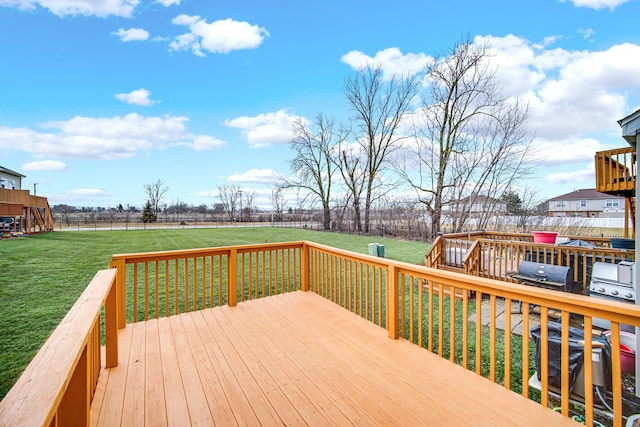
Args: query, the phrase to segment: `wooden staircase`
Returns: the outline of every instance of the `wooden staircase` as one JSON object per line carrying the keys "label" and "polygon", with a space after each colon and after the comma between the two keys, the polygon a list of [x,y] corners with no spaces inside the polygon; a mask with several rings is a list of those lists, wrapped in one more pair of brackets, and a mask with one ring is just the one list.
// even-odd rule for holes
{"label": "wooden staircase", "polygon": [[53,231],[55,222],[47,198],[39,196],[30,195],[29,190],[16,190],[0,189],[0,216],[6,216],[15,218],[19,227],[11,231],[21,232],[29,234],[41,232]]}

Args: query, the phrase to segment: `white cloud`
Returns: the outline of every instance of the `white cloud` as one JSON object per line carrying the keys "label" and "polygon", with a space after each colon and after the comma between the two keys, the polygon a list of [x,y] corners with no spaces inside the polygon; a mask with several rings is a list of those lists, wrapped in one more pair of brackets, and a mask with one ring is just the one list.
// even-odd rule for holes
{"label": "white cloud", "polygon": [[133,113],[125,116],[105,117],[100,118],[77,116],[68,120],[45,123],[41,127],[52,131],[45,132],[24,128],[0,127],[0,149],[25,151],[39,156],[62,158],[102,159],[107,160],[111,159],[134,158],[142,152],[179,146],[185,146],[195,150],[212,149],[224,146],[224,142],[211,143],[215,139],[205,135],[195,135],[188,132],[185,125],[189,118],[180,116],[146,117]]}
{"label": "white cloud", "polygon": [[593,162],[586,166],[585,168],[573,171],[550,173],[545,177],[545,181],[551,184],[558,185],[572,183],[580,185],[579,183],[588,183],[591,187],[595,181],[595,166]]}
{"label": "white cloud", "polygon": [[637,95],[640,84],[640,46],[629,43],[615,45],[604,51],[570,51],[558,48],[550,49],[509,34],[505,37],[476,37],[475,43],[488,43],[491,48],[496,50],[496,55],[491,58],[492,64],[498,66],[497,73],[506,95],[516,97],[529,105],[528,125],[537,137],[549,140],[564,139],[601,131],[618,132],[616,120],[625,115],[626,94]]}
{"label": "white cloud", "polygon": [[250,146],[257,148],[269,146],[275,144],[285,144],[289,142],[293,135],[292,124],[296,117],[287,113],[286,110],[280,110],[274,113],[265,113],[253,117],[243,116],[230,120],[224,122],[229,127],[241,129]]}
{"label": "white cloud", "polygon": [[139,5],[139,0],[0,0],[0,5],[3,6],[17,7],[23,10],[32,10],[39,6],[48,10],[52,13],[60,17],[69,15],[73,16],[78,15],[105,17],[110,16],[131,17],[134,9]]}
{"label": "white cloud", "polygon": [[193,137],[193,142],[190,144],[194,150],[199,151],[207,151],[221,148],[226,146],[226,142],[216,138],[210,136],[204,135],[198,135]]}
{"label": "white cloud", "polygon": [[143,88],[132,91],[133,92],[128,93],[120,93],[115,95],[115,98],[128,104],[143,106],[150,106],[160,101],[153,101],[149,99],[151,92]]}
{"label": "white cloud", "polygon": [[579,34],[582,34],[584,40],[593,41],[593,36],[595,33],[595,31],[593,29],[589,28],[585,29],[581,28],[577,30]]}
{"label": "white cloud", "polygon": [[574,6],[579,7],[583,7],[598,10],[605,8],[609,8],[611,10],[615,9],[618,6],[627,2],[629,0],[559,0],[562,2],[570,1]]}
{"label": "white cloud", "polygon": [[149,32],[143,29],[139,28],[131,28],[126,30],[121,28],[116,31],[117,32],[111,33],[118,36],[123,42],[136,41],[141,41],[149,39]]}
{"label": "white cloud", "polygon": [[195,193],[196,196],[203,197],[209,197],[216,198],[219,196],[219,192],[216,190],[206,190],[202,191],[199,191]]}
{"label": "white cloud", "polygon": [[586,139],[570,141],[569,140],[561,141],[552,141],[534,140],[533,144],[536,150],[534,161],[544,166],[553,166],[564,165],[574,163],[593,162],[594,158],[596,152],[605,150],[609,148],[592,138],[586,138]]}
{"label": "white cloud", "polygon": [[178,36],[169,44],[170,50],[190,50],[198,56],[204,56],[203,50],[213,53],[228,53],[234,50],[257,48],[269,34],[267,30],[259,26],[230,19],[220,20],[209,23],[198,16],[179,15],[171,21],[177,25],[189,26],[190,32]]}
{"label": "white cloud", "polygon": [[64,170],[68,167],[66,164],[60,161],[48,160],[44,160],[40,161],[36,161],[32,162],[22,165],[22,169],[28,171],[57,171]]}
{"label": "white cloud", "polygon": [[157,0],[156,4],[157,3],[164,5],[162,6],[168,7],[172,5],[180,5],[181,0]]}
{"label": "white cloud", "polygon": [[73,190],[72,190],[67,193],[68,194],[76,196],[108,196],[109,194],[103,190],[102,189],[86,188],[81,188]]}
{"label": "white cloud", "polygon": [[395,76],[402,76],[406,74],[415,74],[420,72],[433,61],[433,58],[423,53],[416,54],[412,53],[403,54],[398,48],[392,47],[377,52],[373,58],[360,51],[353,50],[342,56],[341,61],[356,70],[369,66],[380,66],[383,73],[383,79],[388,80]]}
{"label": "white cloud", "polygon": [[270,169],[252,169],[247,171],[240,174],[233,174],[228,177],[228,181],[233,183],[254,184],[272,184],[278,180],[279,174],[275,171],[269,168]]}

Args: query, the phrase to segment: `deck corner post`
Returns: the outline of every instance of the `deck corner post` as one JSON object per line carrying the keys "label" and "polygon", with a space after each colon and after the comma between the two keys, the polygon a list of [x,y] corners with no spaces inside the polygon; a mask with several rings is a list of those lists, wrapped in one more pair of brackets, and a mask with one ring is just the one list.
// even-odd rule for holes
{"label": "deck corner post", "polygon": [[227,291],[228,293],[227,298],[227,302],[230,307],[233,307],[237,305],[237,249],[235,248],[231,248],[228,257],[228,264]]}
{"label": "deck corner post", "polygon": [[304,243],[302,247],[301,266],[300,264],[301,272],[301,291],[310,291],[310,285],[309,281],[310,277],[310,266],[309,262],[310,254],[310,248],[308,244]]}
{"label": "deck corner post", "polygon": [[393,339],[399,339],[398,320],[398,268],[393,264],[389,264],[387,271],[387,276],[386,280],[387,288],[387,301],[386,320],[389,337]]}
{"label": "deck corner post", "polygon": [[117,295],[116,280],[114,280],[109,288],[105,303],[105,321],[106,357],[105,366],[108,368],[114,367],[118,365],[118,324]]}
{"label": "deck corner post", "polygon": [[110,268],[117,268],[116,279],[116,295],[117,317],[117,328],[122,329],[126,327],[126,263],[125,259],[119,259],[111,259]]}

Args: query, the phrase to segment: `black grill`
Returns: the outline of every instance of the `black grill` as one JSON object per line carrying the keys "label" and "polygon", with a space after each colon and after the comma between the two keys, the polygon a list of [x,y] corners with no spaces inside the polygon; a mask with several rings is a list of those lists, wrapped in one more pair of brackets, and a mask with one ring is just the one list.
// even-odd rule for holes
{"label": "black grill", "polygon": [[561,266],[528,261],[522,261],[518,269],[518,274],[511,276],[522,284],[573,293],[581,293],[582,289],[580,283],[574,282],[573,277],[573,271],[571,267]]}

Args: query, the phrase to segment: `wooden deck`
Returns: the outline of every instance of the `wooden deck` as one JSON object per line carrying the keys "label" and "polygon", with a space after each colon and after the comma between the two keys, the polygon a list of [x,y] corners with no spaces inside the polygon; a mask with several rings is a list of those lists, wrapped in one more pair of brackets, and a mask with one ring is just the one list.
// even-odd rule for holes
{"label": "wooden deck", "polygon": [[96,425],[412,425],[512,425],[530,425],[534,419],[537,425],[577,425],[569,419],[403,340],[390,340],[386,331],[313,293],[299,291],[241,303],[235,307],[226,306],[128,325],[120,334],[120,366],[101,373],[91,409],[91,424]]}

